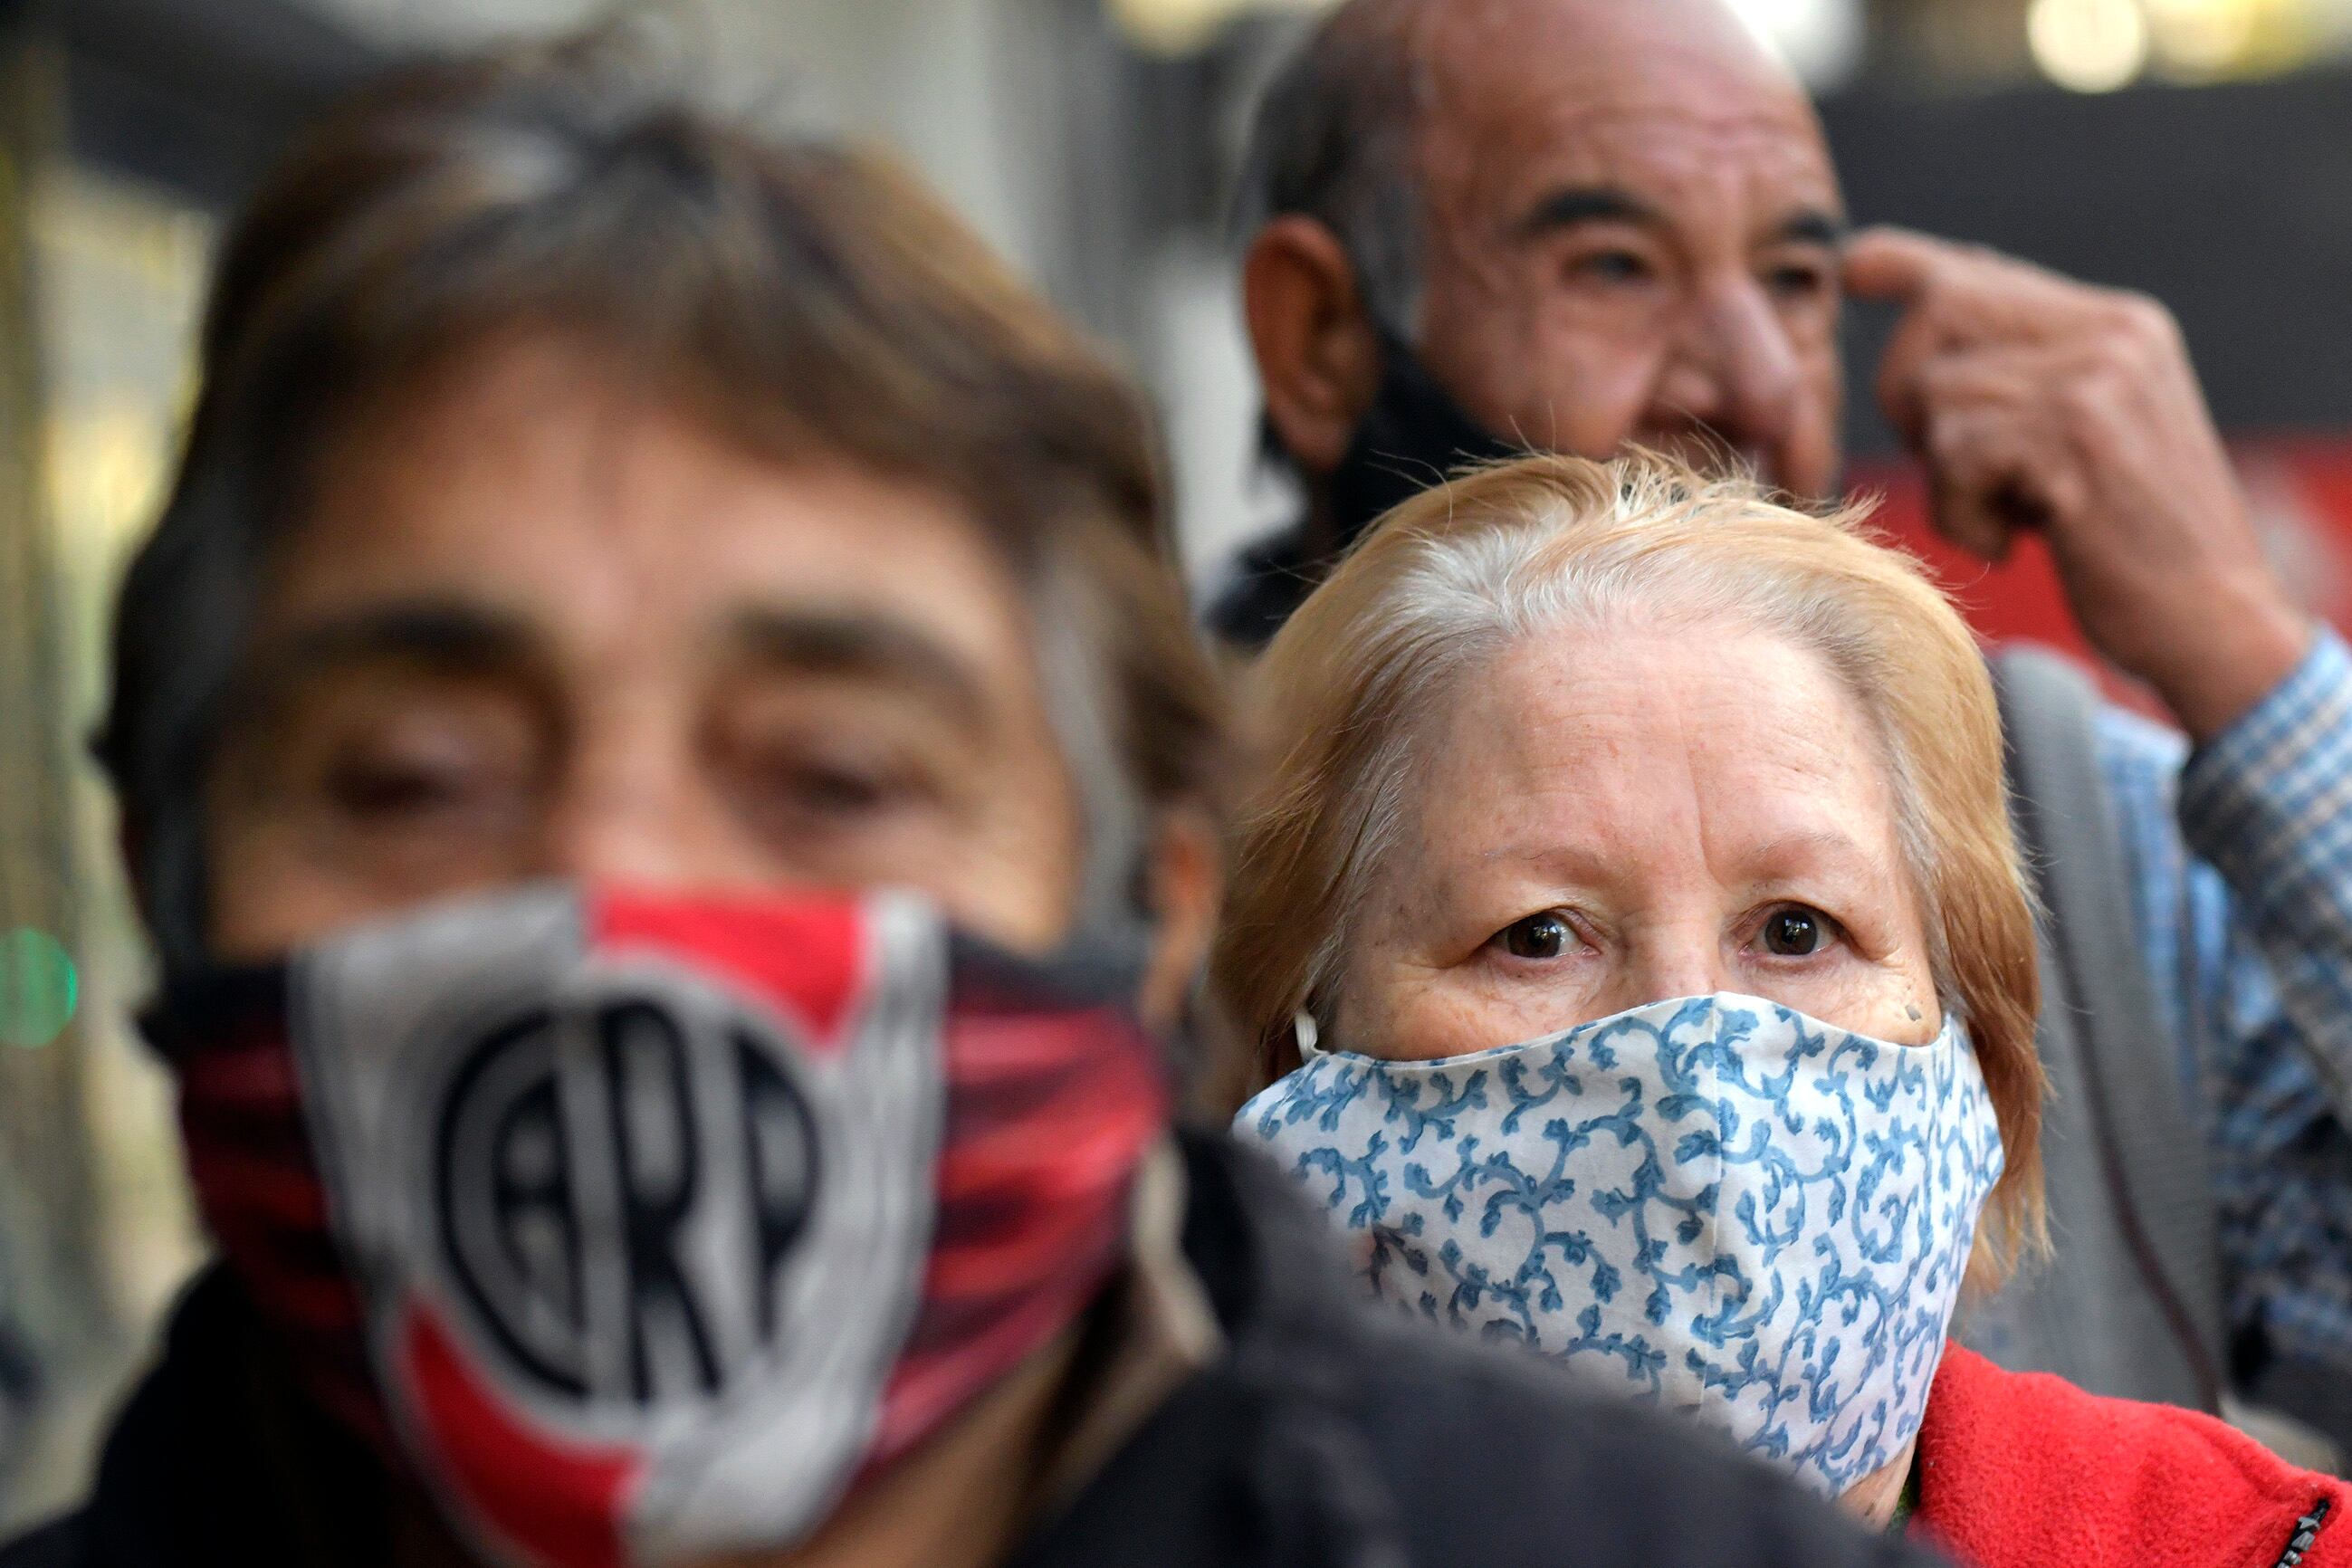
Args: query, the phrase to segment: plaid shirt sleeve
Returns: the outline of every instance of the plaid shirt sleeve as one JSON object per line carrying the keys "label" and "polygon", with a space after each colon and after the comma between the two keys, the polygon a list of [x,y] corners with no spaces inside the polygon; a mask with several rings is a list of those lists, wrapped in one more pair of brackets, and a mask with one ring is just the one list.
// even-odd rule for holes
{"label": "plaid shirt sleeve", "polygon": [[2192,754],[2179,735],[2116,710],[2102,718],[2101,759],[2134,876],[2144,952],[2161,1010],[2183,1052],[2179,1067],[2203,1119],[2217,1189],[2227,1309],[2233,1331],[2262,1335],[2278,1353],[2352,1372],[2352,656],[2335,634],[2324,631],[2303,664],[2252,712]]}

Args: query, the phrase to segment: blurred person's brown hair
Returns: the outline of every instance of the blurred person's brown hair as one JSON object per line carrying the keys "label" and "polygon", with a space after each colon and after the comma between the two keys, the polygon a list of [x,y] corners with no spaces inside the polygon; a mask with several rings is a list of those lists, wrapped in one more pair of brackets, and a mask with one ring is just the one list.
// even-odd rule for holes
{"label": "blurred person's brown hair", "polygon": [[234,670],[274,542],[301,523],[328,444],[446,363],[499,342],[546,334],[589,350],[626,384],[653,388],[751,451],[782,459],[839,459],[931,488],[971,510],[1038,602],[1043,659],[1051,678],[1100,689],[1101,745],[1066,736],[1082,795],[1128,796],[1109,816],[1213,802],[1221,750],[1216,683],[1192,631],[1170,543],[1160,450],[1149,411],[1129,379],[1034,297],[938,201],[878,155],[810,141],[770,141],[693,106],[621,39],[607,37],[415,68],[334,116],[292,153],[228,237],[202,346],[202,390],[170,504],[128,574],[114,625],[114,688],[97,748],[120,793],[140,901],[168,969],[201,957],[207,899],[200,824],[203,786],[221,729],[234,721]]}

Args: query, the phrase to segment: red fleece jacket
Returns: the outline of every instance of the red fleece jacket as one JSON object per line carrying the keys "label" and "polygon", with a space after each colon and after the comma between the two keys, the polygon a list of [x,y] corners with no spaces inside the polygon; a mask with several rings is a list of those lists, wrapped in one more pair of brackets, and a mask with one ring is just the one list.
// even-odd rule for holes
{"label": "red fleece jacket", "polygon": [[2352,1568],[2352,1485],[2291,1466],[2220,1421],[2196,1412],[2094,1396],[2053,1376],[2010,1373],[1957,1344],[1948,1346],[1935,1381],[1916,1450],[1919,1505],[1909,1531],[1972,1568]]}

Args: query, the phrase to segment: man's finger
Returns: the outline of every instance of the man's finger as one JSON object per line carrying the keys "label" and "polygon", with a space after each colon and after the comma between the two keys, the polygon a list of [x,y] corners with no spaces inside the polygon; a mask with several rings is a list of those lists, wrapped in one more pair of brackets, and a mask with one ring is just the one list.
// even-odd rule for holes
{"label": "man's finger", "polygon": [[1880,226],[1859,231],[1843,247],[1842,263],[1844,289],[1851,297],[1905,304],[1918,300],[1959,252],[1958,247],[1927,236],[1893,226]]}
{"label": "man's finger", "polygon": [[1994,405],[2046,410],[2035,418],[2056,418],[2053,393],[2102,365],[2099,346],[2073,342],[2004,342],[1979,347],[1946,347],[1919,317],[1907,320],[1889,345],[1879,378],[1879,398],[1889,422],[1908,446],[1917,450],[1924,425],[1939,411],[1971,405]]}
{"label": "man's finger", "polygon": [[2017,529],[2048,527],[2080,503],[2080,486],[2063,446],[2042,424],[2020,417],[2016,410],[1990,404],[1940,408],[1929,419],[1922,452],[1930,472],[1933,522],[1948,540],[1985,561],[2002,560]]}
{"label": "man's finger", "polygon": [[1939,344],[1964,344],[2000,339],[2041,339],[2072,332],[2081,321],[2084,309],[2103,292],[2032,264],[1978,247],[1964,246],[1905,230],[1881,227],[1864,231],[1848,242],[1843,259],[1844,287],[1853,298],[1880,300],[1906,306],[1913,317],[1927,316]]}
{"label": "man's finger", "polygon": [[1930,521],[1939,534],[1969,553],[1992,563],[2002,560],[2008,552],[2011,519],[1995,504],[1994,498],[2007,487],[2007,471],[1965,421],[1938,420],[1925,442],[1930,485]]}
{"label": "man's finger", "polygon": [[1922,411],[1988,405],[2048,409],[2052,394],[2101,363],[2095,350],[2071,343],[2029,343],[1945,352],[1928,357],[1912,371],[1907,387]]}
{"label": "man's finger", "polygon": [[1927,409],[1921,377],[1943,348],[1941,328],[1925,310],[1913,310],[1903,317],[1888,342],[1881,361],[1876,382],[1877,396],[1887,421],[1908,445],[1918,446]]}

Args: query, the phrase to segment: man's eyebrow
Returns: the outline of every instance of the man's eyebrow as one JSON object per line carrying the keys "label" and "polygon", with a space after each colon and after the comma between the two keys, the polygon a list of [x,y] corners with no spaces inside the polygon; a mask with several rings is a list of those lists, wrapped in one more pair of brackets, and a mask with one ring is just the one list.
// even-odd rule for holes
{"label": "man's eyebrow", "polygon": [[[1567,187],[1548,193],[1529,211],[1518,226],[1522,235],[1530,237],[1590,223],[1621,222],[1650,226],[1664,225],[1665,217],[1655,206],[1620,188],[1611,186]],[[1846,218],[1828,208],[1808,207],[1791,214],[1774,229],[1771,242],[1814,244],[1833,247],[1843,245],[1851,229]]]}
{"label": "man's eyebrow", "polygon": [[266,638],[252,652],[230,701],[230,725],[261,722],[303,691],[348,670],[373,665],[406,665],[442,673],[539,682],[545,660],[525,623],[517,616],[455,601],[418,599],[379,604],[326,615]]}
{"label": "man's eyebrow", "polygon": [[1807,208],[1793,214],[1781,223],[1774,237],[1776,243],[1815,244],[1832,248],[1843,246],[1852,228],[1846,219],[1833,211],[1821,208]]}
{"label": "man's eyebrow", "polygon": [[730,626],[730,641],[764,663],[797,673],[863,679],[900,687],[930,700],[967,727],[983,722],[992,704],[967,666],[934,638],[901,622],[869,613],[751,609],[734,616]]}
{"label": "man's eyebrow", "polygon": [[1622,222],[1652,226],[1663,223],[1663,215],[1654,207],[1620,188],[1610,186],[1564,187],[1549,192],[1534,204],[1518,226],[1522,237],[1531,237],[1591,223]]}
{"label": "man's eyebrow", "polygon": [[453,601],[422,599],[378,605],[321,618],[265,645],[262,662],[269,669],[305,677],[338,666],[383,660],[407,660],[447,667],[476,668],[519,668],[533,662],[534,640],[520,616]]}

